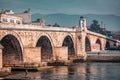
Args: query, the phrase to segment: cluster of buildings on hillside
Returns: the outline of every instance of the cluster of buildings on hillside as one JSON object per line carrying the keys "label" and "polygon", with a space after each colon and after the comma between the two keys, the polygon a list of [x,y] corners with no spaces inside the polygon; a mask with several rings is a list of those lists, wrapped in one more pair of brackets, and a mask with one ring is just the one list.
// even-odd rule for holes
{"label": "cluster of buildings on hillside", "polygon": [[[31,18],[31,12],[29,8],[28,10],[26,10],[22,13],[15,13],[11,10],[2,10],[0,14],[0,23],[4,23],[19,24],[28,24],[39,25],[43,27],[47,26],[45,24],[45,20],[44,19],[40,19],[40,18],[35,21],[32,21]],[[99,27],[98,28],[98,29],[100,32],[102,34],[109,37],[113,37],[112,36],[117,39],[120,39],[120,36],[118,36],[114,34],[112,35],[111,31],[106,30],[105,28]],[[92,30],[92,27],[91,26],[87,26],[88,31],[89,30]],[[56,26],[57,28],[57,25],[53,25],[53,27]]]}

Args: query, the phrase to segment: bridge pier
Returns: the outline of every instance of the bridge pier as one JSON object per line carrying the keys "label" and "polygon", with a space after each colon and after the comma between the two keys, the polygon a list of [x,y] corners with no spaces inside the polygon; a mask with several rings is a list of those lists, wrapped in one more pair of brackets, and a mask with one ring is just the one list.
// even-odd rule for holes
{"label": "bridge pier", "polygon": [[31,47],[29,48],[24,48],[23,57],[23,62],[28,63],[36,63],[34,62],[38,63],[41,63],[41,48],[39,47]]}
{"label": "bridge pier", "polygon": [[60,60],[64,61],[68,60],[68,47],[55,47],[54,49],[54,53],[52,54],[55,54],[55,57],[54,57],[56,61],[62,61]]}
{"label": "bridge pier", "polygon": [[4,67],[3,66],[2,61],[2,51],[3,47],[0,43],[0,68]]}
{"label": "bridge pier", "polygon": [[[23,62],[26,63],[42,63],[41,49],[40,47],[32,47],[28,48],[24,48],[23,58]],[[53,61],[52,60],[55,61],[67,61],[68,59],[68,47],[54,47],[53,50],[53,55],[52,59],[49,61]],[[47,58],[45,59],[47,60]],[[33,56],[33,54],[34,54],[34,55]],[[46,61],[46,62],[47,62],[48,61]]]}
{"label": "bridge pier", "polygon": [[0,47],[0,67],[1,69],[3,64],[2,63],[2,49]]}
{"label": "bridge pier", "polygon": [[87,55],[85,49],[85,43],[86,31],[85,30],[81,30],[81,28],[78,28],[77,34],[75,35],[77,35],[76,39],[77,37],[76,42],[76,54],[78,57],[82,57],[85,61],[87,57]]}

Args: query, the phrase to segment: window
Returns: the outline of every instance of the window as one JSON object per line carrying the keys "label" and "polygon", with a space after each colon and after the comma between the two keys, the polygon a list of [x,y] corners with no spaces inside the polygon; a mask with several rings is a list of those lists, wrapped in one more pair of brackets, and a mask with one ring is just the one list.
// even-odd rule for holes
{"label": "window", "polygon": [[16,21],[17,24],[20,24],[20,21]]}
{"label": "window", "polygon": [[14,23],[14,19],[13,21],[11,18],[10,23]]}
{"label": "window", "polygon": [[6,18],[3,18],[3,22],[8,22]]}

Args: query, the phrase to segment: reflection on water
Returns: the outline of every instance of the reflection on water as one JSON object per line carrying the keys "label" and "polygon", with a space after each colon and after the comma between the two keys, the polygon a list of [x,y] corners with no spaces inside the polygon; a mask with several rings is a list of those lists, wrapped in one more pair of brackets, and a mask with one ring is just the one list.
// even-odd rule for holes
{"label": "reflection on water", "polygon": [[25,72],[15,72],[11,75],[10,75],[5,78],[28,78],[34,80],[120,80],[120,63],[76,63],[78,64],[73,64],[69,66],[60,66],[47,70],[45,70],[37,72],[30,72],[26,75],[28,76],[25,76]]}

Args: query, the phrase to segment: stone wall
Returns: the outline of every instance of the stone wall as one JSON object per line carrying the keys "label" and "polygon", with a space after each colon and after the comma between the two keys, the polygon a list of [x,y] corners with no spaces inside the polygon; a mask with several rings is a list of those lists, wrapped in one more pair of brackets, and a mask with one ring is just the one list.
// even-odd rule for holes
{"label": "stone wall", "polygon": [[23,55],[24,53],[23,58],[24,62],[29,63],[40,63],[41,61],[41,49],[38,47],[34,48],[25,48],[24,51]]}
{"label": "stone wall", "polygon": [[55,56],[57,61],[58,60],[68,60],[68,48],[66,47],[55,47],[54,50]]}
{"label": "stone wall", "polygon": [[96,44],[96,40],[99,39],[101,41],[102,49],[103,49],[105,44],[105,40],[106,38],[96,34],[94,34],[91,32],[86,34],[86,31],[82,31],[84,32],[77,30],[79,31],[75,31],[78,29],[67,28],[55,27],[47,27],[47,26],[43,28],[44,27],[39,26],[31,25],[26,24],[28,25],[20,24],[19,26],[18,24],[14,25],[10,24],[6,24],[0,23],[0,40],[1,40],[7,35],[13,35],[16,39],[17,37],[17,39],[20,44],[23,54],[23,58],[24,62],[41,62],[41,55],[40,55],[41,53],[40,48],[36,48],[36,45],[38,41],[41,37],[41,36],[45,36],[50,40],[53,51],[53,55],[56,60],[58,55],[58,60],[68,60],[68,49],[66,47],[62,47],[63,42],[66,36],[70,36],[73,41],[75,50],[75,55],[82,56],[83,58],[86,54],[85,49],[85,37],[88,36],[89,36],[89,38],[91,46],[94,46],[92,45]]}
{"label": "stone wall", "polygon": [[22,17],[23,21],[23,23],[31,23],[31,11],[30,10],[26,10],[24,13],[14,14],[16,16]]}
{"label": "stone wall", "polygon": [[0,47],[0,67],[1,69],[3,64],[2,63],[2,49]]}
{"label": "stone wall", "polygon": [[[95,32],[92,33],[91,31],[92,34],[87,33],[86,37],[87,37],[90,43],[91,50],[92,52],[96,51],[105,50],[106,42],[106,38],[103,36],[104,37],[100,36],[101,34],[100,35],[97,33],[94,35],[93,33]],[[100,41],[99,45],[100,43],[100,46],[97,46],[96,43],[98,41]],[[96,34],[97,34],[97,35],[96,36]]]}

